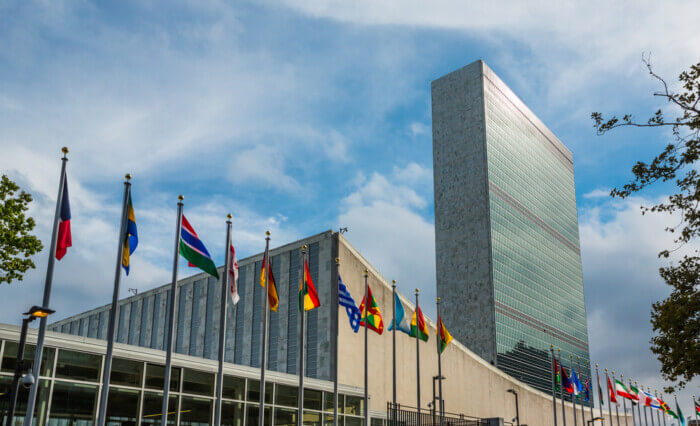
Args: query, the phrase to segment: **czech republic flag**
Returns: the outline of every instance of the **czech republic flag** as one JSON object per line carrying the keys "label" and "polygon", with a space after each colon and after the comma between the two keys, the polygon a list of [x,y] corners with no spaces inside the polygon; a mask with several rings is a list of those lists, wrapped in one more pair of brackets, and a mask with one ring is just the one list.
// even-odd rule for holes
{"label": "czech republic flag", "polygon": [[63,189],[62,194],[62,200],[60,208],[60,214],[55,256],[57,260],[61,260],[67,252],[68,247],[72,247],[72,242],[70,222],[71,216],[67,183],[67,178],[64,173]]}

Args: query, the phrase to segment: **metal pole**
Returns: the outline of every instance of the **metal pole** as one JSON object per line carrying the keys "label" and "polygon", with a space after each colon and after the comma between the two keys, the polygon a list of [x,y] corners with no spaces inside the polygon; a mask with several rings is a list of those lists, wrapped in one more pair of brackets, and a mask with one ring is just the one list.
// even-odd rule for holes
{"label": "metal pole", "polygon": [[516,413],[516,422],[517,426],[520,426],[519,409],[518,396],[517,392],[514,392],[515,399]]}
{"label": "metal pole", "polygon": [[[57,199],[52,231],[51,244],[49,248],[49,256],[46,274],[42,306],[46,307],[50,306],[50,300],[55,260],[58,226],[59,219],[63,196],[64,186],[66,179],[66,169],[68,148],[64,147],[62,149],[63,154]],[[47,317],[42,317],[40,322],[35,352],[35,357],[33,366],[33,370],[38,378],[43,354],[43,346],[47,323]],[[32,422],[37,393],[40,380],[36,380],[31,387],[27,403],[27,408],[24,422],[24,426],[32,426]]]}
{"label": "metal pole", "polygon": [[[649,424],[647,416],[646,404],[644,404],[643,411],[644,411],[645,425],[645,426],[649,426]],[[642,387],[639,387],[640,391],[643,392],[644,392]],[[646,394],[644,397],[644,398],[646,402]],[[652,426],[653,424],[653,417],[652,419]]]}
{"label": "metal pole", "polygon": [[[416,312],[416,330],[415,334],[416,342],[416,352],[417,360],[416,364],[417,370],[417,414],[417,426],[421,426],[421,415],[420,392],[420,357],[419,346],[420,338],[419,340],[418,319]],[[415,288],[416,306],[416,310],[418,309],[419,305],[418,299],[419,295],[419,289]]]}
{"label": "metal pole", "polygon": [[177,290],[178,286],[177,282],[178,276],[179,253],[180,237],[181,232],[184,196],[178,195],[178,203],[174,252],[172,278],[170,293],[170,299],[168,327],[166,351],[166,362],[164,380],[164,388],[161,415],[161,426],[167,426],[167,421],[169,391],[172,366],[172,358],[174,331],[174,319],[176,311]]}
{"label": "metal pole", "polygon": [[[299,311],[300,309],[300,335],[299,342],[300,340],[299,359],[299,376],[298,409],[298,426],[303,426],[303,408],[305,364],[304,354],[305,332],[305,320],[306,312],[302,300],[300,300]],[[303,244],[301,255],[301,267],[300,269],[301,273],[300,280],[305,286],[305,278],[304,273],[307,246]]]}
{"label": "metal pole", "polygon": [[596,368],[596,376],[598,388],[599,403],[599,407],[601,422],[604,426],[604,422],[603,409],[602,410],[603,403],[602,396],[600,390],[603,388],[600,386],[599,375],[598,365],[597,362],[595,366]]}
{"label": "metal pole", "polygon": [[611,388],[610,390],[608,372],[607,368],[605,369],[606,383],[606,391],[608,399],[608,408],[609,412],[610,424],[612,426],[613,422],[612,414],[612,410],[610,394]]}
{"label": "metal pole", "polygon": [[[664,426],[666,426],[666,419],[665,421],[666,415],[666,411],[665,408],[663,414],[661,414],[661,418],[662,416]],[[663,397],[663,394],[662,395]]]}
{"label": "metal pole", "polygon": [[438,296],[436,300],[438,320],[436,337],[436,341],[438,353],[438,380],[439,402],[439,408],[440,418],[439,425],[443,426],[444,408],[443,400],[442,383],[443,375],[442,377],[441,361],[440,338],[440,332],[441,334],[440,325],[441,321],[439,304],[440,306],[440,299]]}
{"label": "metal pole", "polygon": [[[574,426],[578,425],[577,424],[576,401],[576,392],[572,393],[573,412]],[[575,371],[573,367],[573,357],[574,356],[570,355],[570,369],[572,377],[573,377]],[[573,386],[575,391],[578,391],[577,387],[575,383],[572,383]]]}
{"label": "metal pole", "polygon": [[396,317],[396,300],[397,296],[396,291],[396,281],[392,279],[392,315],[393,319],[392,338],[392,401],[393,403],[391,424],[395,426],[396,424],[396,414],[397,392],[396,367],[396,330],[397,326]]}
{"label": "metal pole", "polygon": [[219,426],[221,422],[221,410],[224,376],[223,369],[225,354],[226,328],[227,322],[227,311],[229,284],[229,273],[231,256],[230,252],[231,240],[231,221],[232,215],[228,213],[226,224],[226,240],[224,248],[225,258],[220,297],[221,299],[220,307],[219,330],[218,367],[215,409],[215,415],[214,426]]}
{"label": "metal pole", "polygon": [[[267,356],[267,329],[268,307],[269,302],[268,297],[269,287],[271,284],[269,278],[272,265],[269,253],[270,231],[266,231],[266,245],[264,257],[265,263],[265,291],[263,295],[263,320],[261,349],[260,374],[260,393],[259,416],[259,426],[264,426],[264,422],[265,388],[265,375]],[[299,391],[300,395],[304,392],[302,387]],[[303,351],[303,339],[301,340]],[[301,371],[301,377],[303,377],[303,371]],[[301,362],[303,366],[303,358]]]}
{"label": "metal pole", "polygon": [[[661,417],[659,413],[660,409],[657,409],[657,413],[656,411],[658,424],[660,426],[661,424]],[[654,395],[657,400],[657,402],[659,402],[658,397],[657,391],[655,389],[654,391]]]}
{"label": "metal pole", "polygon": [[[591,385],[587,388],[589,395],[589,410],[591,419],[595,418],[594,417],[594,410],[593,412],[594,404],[594,396],[592,388],[592,381],[590,365],[589,361],[586,361],[588,378],[587,381]],[[601,418],[602,420],[602,415]]]}
{"label": "metal pole", "polygon": [[[585,425],[585,414],[584,399],[582,395],[581,398],[581,402],[580,406],[581,406],[582,426]],[[583,377],[581,373],[580,362],[580,357],[577,356],[577,365],[579,372],[578,379],[579,377],[579,383],[583,378]]]}
{"label": "metal pole", "polygon": [[556,403],[556,377],[557,371],[555,371],[556,366],[555,362],[553,346],[554,345],[550,345],[550,350],[552,358],[552,396],[553,412],[554,426],[557,426]]}
{"label": "metal pole", "polygon": [[[622,398],[623,402],[623,407],[625,419],[625,426],[628,426],[628,419],[626,405],[626,397],[624,397]],[[620,376],[620,381],[623,385],[624,383],[624,376],[622,373]]]}
{"label": "metal pole", "polygon": [[[11,389],[8,410],[7,408],[6,426],[11,426],[15,412],[16,402],[17,402],[19,381],[22,375],[24,368],[24,350],[28,325],[35,317],[31,316],[22,319],[22,325],[19,343],[17,352],[16,361],[13,379],[11,386]],[[35,382],[38,381],[38,375],[37,373],[36,378]]]}
{"label": "metal pole", "polygon": [[[339,257],[335,257],[335,275],[332,279],[334,280],[335,284],[333,288],[333,296],[334,304],[331,308],[335,330],[335,336],[333,340],[333,353],[335,358],[334,373],[334,389],[333,420],[333,425],[338,426],[338,407],[339,403],[338,380],[338,363],[339,359],[338,352],[339,324],[338,312],[339,310]],[[338,235],[336,232],[335,237],[335,242],[336,254],[338,254],[337,248],[339,244],[338,239]]]}
{"label": "metal pole", "polygon": [[130,181],[131,177],[128,173],[125,177],[124,188],[124,195],[121,219],[118,237],[118,245],[112,301],[109,317],[107,340],[107,349],[103,371],[102,390],[98,411],[97,426],[104,426],[106,418],[106,412],[108,399],[114,341],[115,328],[117,307],[118,303],[123,251],[125,239],[127,220],[127,208],[130,192]]}
{"label": "metal pole", "polygon": [[[643,425],[642,424],[641,409],[641,402],[639,399],[636,405],[637,405],[637,410],[638,422],[639,426]],[[631,379],[630,378],[629,380],[630,388],[632,385]],[[638,391],[638,386],[636,386],[635,387]]]}
{"label": "metal pole", "polygon": [[370,302],[368,299],[368,270],[364,269],[365,292],[362,316],[365,324],[364,347],[364,419],[364,426],[369,426],[369,407],[368,384],[368,322],[367,313]]}
{"label": "metal pole", "polygon": [[[615,406],[616,410],[616,420],[617,426],[620,426],[619,415],[619,405],[617,402]],[[615,382],[615,378],[614,371],[611,371],[612,375],[612,379],[613,383]],[[617,400],[617,394],[613,386],[613,392],[615,392],[615,396]]]}
{"label": "metal pole", "polygon": [[[560,395],[562,411],[562,420],[563,426],[566,426],[565,405],[565,403],[563,391],[563,386],[560,386]],[[564,368],[563,364],[561,362],[561,351],[562,350],[558,349],[559,361],[560,368],[563,370]]]}

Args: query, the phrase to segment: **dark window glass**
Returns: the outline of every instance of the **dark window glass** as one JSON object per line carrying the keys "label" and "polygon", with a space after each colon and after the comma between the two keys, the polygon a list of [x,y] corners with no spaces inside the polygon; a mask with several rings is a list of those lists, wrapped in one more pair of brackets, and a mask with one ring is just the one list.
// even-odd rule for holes
{"label": "dark window glass", "polygon": [[319,413],[304,411],[303,418],[303,423],[304,425],[313,426],[321,426],[321,414]]}
{"label": "dark window glass", "polygon": [[[322,410],[322,392],[317,390],[310,389],[304,388],[304,408],[308,409],[317,410]],[[303,420],[306,421],[306,419]]]}
{"label": "dark window glass", "polygon": [[384,422],[383,423],[383,419],[377,418],[372,418],[370,421],[370,425],[373,426],[383,426]]}
{"label": "dark window glass", "polygon": [[108,426],[134,426],[137,424],[140,398],[140,391],[136,390],[115,388],[110,387],[107,406],[106,422]]}
{"label": "dark window glass", "polygon": [[363,418],[357,417],[344,416],[345,424],[345,426],[362,426],[364,422]]}
{"label": "dark window glass", "polygon": [[[44,424],[47,408],[47,402],[49,398],[49,380],[41,380],[34,412],[34,417],[38,424]],[[12,376],[0,376],[0,420],[4,426],[6,419],[7,402],[11,390]],[[29,390],[23,386],[19,386],[17,402],[15,409],[15,424],[21,424],[25,417]]]}
{"label": "dark window glass", "polygon": [[221,426],[243,426],[244,410],[244,404],[237,402],[223,401],[222,403]]}
{"label": "dark window glass", "polygon": [[277,385],[277,389],[275,397],[277,405],[281,405],[285,406],[296,407],[298,404],[298,388],[293,386],[281,385]]}
{"label": "dark window glass", "polygon": [[[259,412],[259,408],[257,405],[247,404],[247,413],[246,422],[247,426],[259,426],[259,418],[258,416]],[[265,406],[265,411],[264,426],[271,426],[271,408]]]}
{"label": "dark window glass", "polygon": [[214,392],[215,377],[213,373],[204,372],[190,369],[184,369],[183,388],[183,393],[189,393],[210,396],[212,396]]}
{"label": "dark window glass", "polygon": [[113,384],[140,387],[141,385],[143,373],[143,362],[136,361],[117,358],[113,358],[111,370],[110,381]]}
{"label": "dark window glass", "polygon": [[[324,425],[328,426],[335,425],[333,415],[329,415],[327,414],[325,415],[324,416]],[[338,422],[338,426],[343,426],[343,417],[339,415]]]}
{"label": "dark window glass", "polygon": [[223,397],[233,399],[240,400],[244,400],[245,390],[245,379],[243,378],[225,375],[223,385]]}
{"label": "dark window glass", "polygon": [[[259,380],[248,379],[247,397],[247,401],[254,402],[259,402],[260,398],[260,384]],[[266,381],[265,392],[265,403],[272,403],[272,398],[273,384]]]}
{"label": "dark window glass", "polygon": [[100,373],[102,358],[100,355],[64,350],[58,350],[58,357],[56,367],[56,377],[74,380],[94,381],[98,381],[100,377]]}
{"label": "dark window glass", "polygon": [[[163,397],[162,393],[145,392],[143,401],[143,405],[141,421],[141,426],[161,426],[162,407]],[[168,425],[175,425],[177,417],[178,403],[178,397],[170,394],[168,404],[168,410],[167,421]]]}
{"label": "dark window glass", "polygon": [[[152,389],[163,389],[164,383],[165,367],[161,365],[157,365],[148,363],[146,369],[146,374],[145,387]],[[171,370],[170,391],[179,391],[179,387],[181,370],[179,367],[172,367]]]}
{"label": "dark window glass", "polygon": [[345,414],[351,414],[360,416],[363,415],[363,405],[364,401],[362,397],[359,397],[347,395],[346,397]]}
{"label": "dark window glass", "polygon": [[54,385],[48,426],[90,426],[93,424],[97,402],[97,386],[93,385],[70,383],[56,381]]}
{"label": "dark window glass", "polygon": [[[18,346],[17,342],[6,341],[1,367],[1,371],[4,372],[13,373],[15,368]],[[53,368],[55,352],[55,348],[44,347],[42,354],[41,376],[51,376]],[[25,364],[27,368],[33,365],[35,354],[36,345],[25,344],[24,356]]]}
{"label": "dark window glass", "polygon": [[297,426],[297,417],[298,411],[295,409],[275,408],[275,420],[273,424],[283,426]]}
{"label": "dark window glass", "polygon": [[182,426],[202,426],[211,424],[212,410],[212,400],[203,398],[189,397],[183,396],[181,405],[180,424]]}
{"label": "dark window glass", "polygon": [[[324,392],[325,401],[324,403],[324,407],[325,411],[327,411],[332,412],[334,407],[334,394],[329,392]],[[339,401],[342,401],[342,396],[338,394]]]}

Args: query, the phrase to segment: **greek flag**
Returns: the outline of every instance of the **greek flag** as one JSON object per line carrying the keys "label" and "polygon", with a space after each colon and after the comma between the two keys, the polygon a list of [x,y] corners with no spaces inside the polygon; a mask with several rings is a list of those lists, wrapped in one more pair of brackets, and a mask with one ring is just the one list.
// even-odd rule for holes
{"label": "greek flag", "polygon": [[339,274],[338,279],[338,295],[339,305],[345,307],[349,318],[350,326],[356,334],[359,330],[361,318],[361,313],[347,288],[343,283],[341,278]]}

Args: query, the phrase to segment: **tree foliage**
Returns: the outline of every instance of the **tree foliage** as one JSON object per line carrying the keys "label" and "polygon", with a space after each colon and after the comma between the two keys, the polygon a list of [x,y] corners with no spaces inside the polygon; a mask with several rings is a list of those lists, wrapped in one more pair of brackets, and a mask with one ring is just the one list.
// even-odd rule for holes
{"label": "tree foliage", "polygon": [[23,191],[19,192],[20,187],[6,176],[2,175],[0,179],[0,283],[10,283],[14,280],[22,280],[25,272],[31,268],[36,268],[31,256],[42,250],[42,242],[30,233],[35,227],[34,219],[25,214],[32,199],[31,195]]}
{"label": "tree foliage", "polygon": [[[648,211],[672,213],[677,214],[681,219],[679,223],[665,229],[675,236],[675,246],[661,249],[659,257],[668,258],[672,252],[689,243],[696,241],[700,235],[700,176],[697,163],[700,156],[700,61],[679,75],[680,87],[678,91],[671,90],[665,80],[654,72],[649,58],[642,58],[650,74],[661,86],[661,90],[653,93],[668,103],[677,115],[668,120],[660,108],[645,122],[637,122],[631,114],[604,119],[601,113],[595,112],[590,114],[599,135],[620,127],[671,127],[674,142],[667,144],[661,152],[648,162],[639,161],[632,167],[633,179],[621,188],[611,190],[612,197],[626,198],[658,182],[669,182],[675,185],[675,190],[666,201],[650,206],[642,206],[642,215]],[[672,290],[669,297],[652,305],[651,322],[656,335],[651,339],[651,349],[661,363],[661,372],[665,379],[676,382],[681,389],[694,377],[700,375],[700,296],[698,286],[700,282],[700,256],[697,250],[693,250],[679,261],[660,268],[660,275]]]}

